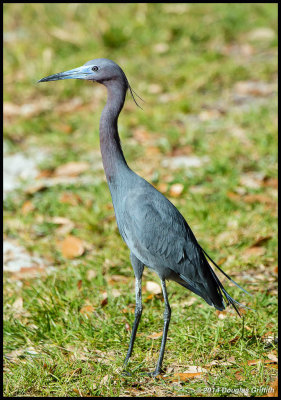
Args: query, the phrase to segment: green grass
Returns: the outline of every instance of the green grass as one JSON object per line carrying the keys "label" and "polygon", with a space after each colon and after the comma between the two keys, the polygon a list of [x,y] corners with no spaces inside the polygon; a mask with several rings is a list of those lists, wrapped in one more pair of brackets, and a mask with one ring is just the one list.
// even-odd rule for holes
{"label": "green grass", "polygon": [[[265,335],[277,335],[277,301],[276,296],[277,234],[276,187],[264,184],[277,177],[277,104],[275,94],[247,96],[240,105],[233,99],[238,81],[253,81],[276,84],[277,64],[277,4],[220,4],[4,4],[4,101],[18,105],[40,104],[48,98],[53,105],[29,118],[21,115],[5,119],[4,138],[12,152],[23,152],[34,146],[49,152],[39,168],[52,170],[69,161],[95,161],[93,150],[99,151],[98,123],[106,95],[102,87],[78,80],[36,85],[37,80],[47,75],[77,67],[91,59],[101,57],[111,58],[123,67],[131,85],[144,100],[143,111],[136,107],[129,95],[118,123],[125,155],[131,167],[155,185],[167,183],[167,197],[172,183],[181,183],[185,188],[180,196],[171,199],[185,217],[202,246],[217,260],[228,259],[221,267],[254,296],[250,298],[222,279],[232,296],[255,310],[244,313],[242,321],[230,309],[222,320],[214,310],[198,298],[193,304],[187,304],[192,294],[172,282],[167,284],[172,316],[163,367],[169,367],[169,379],[152,379],[140,374],[155,367],[161,339],[150,339],[149,335],[162,330],[164,304],[160,295],[152,297],[144,290],[144,309],[132,358],[129,365],[133,377],[123,377],[121,373],[134,317],[134,279],[127,248],[117,229],[109,191],[102,171],[89,170],[86,174],[94,183],[63,183],[29,195],[22,187],[6,198],[4,205],[4,238],[15,240],[32,254],[40,256],[54,266],[36,277],[4,273],[4,385],[4,396],[181,396],[234,396],[235,390],[247,390],[255,397],[254,388],[269,387],[277,374],[276,365],[265,362],[276,349],[275,343],[266,344]],[[61,238],[50,218],[59,216],[69,218],[74,224],[71,234],[87,243],[87,251],[75,260],[64,259],[56,241]],[[189,146],[193,155],[210,158],[201,168],[172,170],[163,167],[161,161],[184,146]],[[207,367],[214,360],[221,362],[199,378],[180,383],[173,381],[175,373],[182,373],[192,365]],[[265,254],[245,258],[245,252],[258,238],[271,235],[263,245]],[[62,103],[70,101],[75,96],[81,98],[81,106],[72,113],[57,110]],[[61,195],[66,192],[79,195],[80,201],[75,205],[61,203]],[[257,187],[248,187],[241,179],[257,175],[265,176]],[[254,40],[252,32],[262,28],[271,29],[272,37]],[[150,142],[137,140],[136,131],[141,128],[147,134]],[[159,279],[146,268],[143,283]],[[21,210],[27,200],[32,201],[33,209],[24,215]],[[23,300],[21,310],[12,307],[19,298]],[[85,305],[92,305],[92,313],[81,313]],[[111,275],[124,276],[118,281],[111,281]],[[108,293],[108,304],[103,303],[103,292]],[[96,271],[96,276],[90,280],[88,271]],[[159,86],[159,93],[154,93],[151,84]],[[247,365],[250,360],[262,360],[254,365]],[[114,289],[120,290],[120,296],[114,297]]]}

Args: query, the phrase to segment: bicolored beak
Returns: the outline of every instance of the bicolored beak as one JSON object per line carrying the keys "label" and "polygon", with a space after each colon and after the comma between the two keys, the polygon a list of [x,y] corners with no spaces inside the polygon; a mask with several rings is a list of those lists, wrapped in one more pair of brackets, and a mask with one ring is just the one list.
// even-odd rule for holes
{"label": "bicolored beak", "polygon": [[82,66],[68,71],[62,72],[42,78],[36,83],[43,82],[52,81],[70,79],[76,79],[91,80],[95,80],[94,78],[94,74],[91,68],[91,66],[86,66],[84,65]]}

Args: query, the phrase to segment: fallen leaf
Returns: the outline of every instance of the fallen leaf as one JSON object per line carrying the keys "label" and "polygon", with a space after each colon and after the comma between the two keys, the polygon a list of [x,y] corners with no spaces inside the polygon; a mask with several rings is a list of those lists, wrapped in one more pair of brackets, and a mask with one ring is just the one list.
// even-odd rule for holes
{"label": "fallen leaf", "polygon": [[203,372],[196,372],[192,373],[176,373],[172,378],[168,377],[163,378],[166,379],[173,381],[172,382],[176,381],[180,381],[183,382],[187,381],[191,379],[197,378],[197,379],[201,377],[202,373]]}
{"label": "fallen leaf", "polygon": [[90,168],[90,164],[86,162],[76,162],[72,161],[74,162],[69,162],[58,167],[56,169],[54,172],[54,176],[76,176],[84,172]]}
{"label": "fallen leaf", "polygon": [[156,338],[162,337],[163,333],[162,331],[160,332],[154,333],[150,335],[147,336],[147,338],[154,339],[158,339]]}
{"label": "fallen leaf", "polygon": [[64,192],[60,197],[60,202],[63,203],[69,204],[75,206],[81,203],[81,198],[77,194],[70,192]]}
{"label": "fallen leaf", "polygon": [[247,259],[251,257],[258,257],[264,255],[266,253],[266,249],[263,247],[258,246],[254,246],[249,248],[245,250],[244,250],[243,254],[243,258],[245,258]]}
{"label": "fallen leaf", "polygon": [[278,186],[278,179],[276,178],[271,178],[265,177],[263,181],[263,186],[276,188],[277,190]]}
{"label": "fallen leaf", "polygon": [[227,317],[227,313],[226,311],[222,311],[216,310],[215,312],[219,319],[225,319]]}
{"label": "fallen leaf", "polygon": [[147,281],[146,284],[146,289],[147,291],[152,293],[155,294],[160,294],[162,291],[160,285],[158,283],[151,281]]}
{"label": "fallen leaf", "polygon": [[177,156],[188,155],[192,153],[193,149],[191,146],[187,145],[183,146],[177,147],[175,147],[172,148],[172,150],[169,155],[173,157]]}
{"label": "fallen leaf", "polygon": [[103,292],[102,294],[103,300],[101,301],[101,305],[102,307],[108,304],[108,296],[107,292]]}
{"label": "fallen leaf", "polygon": [[265,243],[270,239],[272,238],[272,235],[266,235],[268,236],[263,236],[258,238],[253,244],[251,247],[253,247],[260,246],[260,245]]}
{"label": "fallen leaf", "polygon": [[236,335],[238,336],[236,336],[228,342],[231,344],[233,344],[237,342],[240,338],[240,336]]}
{"label": "fallen leaf", "polygon": [[243,201],[244,201],[251,204],[254,203],[258,203],[271,204],[275,203],[278,204],[272,198],[266,195],[262,194],[249,194],[242,197]]}
{"label": "fallen leaf", "polygon": [[73,132],[73,126],[69,125],[71,124],[62,123],[58,122],[60,123],[55,124],[55,127],[57,130],[62,132],[68,134]]}
{"label": "fallen leaf", "polygon": [[63,240],[59,242],[58,241],[58,246],[60,249],[64,257],[70,259],[81,256],[84,252],[84,248],[82,240],[74,236],[70,235]]}
{"label": "fallen leaf", "polygon": [[53,170],[49,169],[45,169],[47,170],[41,170],[36,177],[36,179],[48,178],[52,176],[53,172]]}
{"label": "fallen leaf", "polygon": [[162,193],[166,193],[168,188],[168,187],[167,183],[162,182],[162,183],[157,184],[157,187],[156,188]]}
{"label": "fallen leaf", "polygon": [[249,366],[256,365],[262,363],[266,364],[277,363],[278,361],[279,360],[275,361],[269,359],[267,360],[261,359],[257,359],[259,360],[248,360],[247,363]]}
{"label": "fallen leaf", "polygon": [[24,189],[25,193],[29,194],[33,194],[39,191],[43,190],[47,188],[46,184],[43,182],[36,182],[35,184],[31,184],[31,185]]}
{"label": "fallen leaf", "polygon": [[92,312],[96,309],[91,305],[86,305],[84,306],[80,309],[80,313],[83,314],[89,314],[94,313]]}
{"label": "fallen leaf", "polygon": [[62,217],[54,217],[50,219],[51,222],[55,224],[62,225],[61,227],[56,229],[56,233],[59,235],[65,236],[67,234],[71,232],[74,227],[74,223],[70,220],[68,218]]}
{"label": "fallen leaf", "polygon": [[183,191],[184,189],[184,185],[179,183],[175,184],[173,184],[170,188],[169,192],[170,196],[175,197],[179,197]]}
{"label": "fallen leaf", "polygon": [[35,207],[34,207],[33,203],[29,200],[27,200],[27,202],[26,200],[22,206],[21,210],[23,214],[23,215],[27,215],[29,213],[34,210]]}
{"label": "fallen leaf", "polygon": [[237,370],[239,371],[235,372],[235,377],[237,381],[241,381],[246,379],[242,376],[242,375],[244,371],[242,370]]}

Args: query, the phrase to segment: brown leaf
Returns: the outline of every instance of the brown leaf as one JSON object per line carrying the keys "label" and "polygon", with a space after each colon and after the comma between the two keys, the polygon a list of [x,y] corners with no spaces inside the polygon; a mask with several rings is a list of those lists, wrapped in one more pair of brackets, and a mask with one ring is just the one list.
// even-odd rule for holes
{"label": "brown leaf", "polygon": [[29,213],[34,210],[35,207],[34,207],[33,203],[29,200],[27,200],[27,202],[26,200],[22,206],[21,210],[23,214],[23,215],[27,215]]}
{"label": "brown leaf", "polygon": [[75,206],[81,203],[81,198],[77,194],[70,192],[64,192],[60,197],[60,202],[63,203],[69,204]]}
{"label": "brown leaf", "polygon": [[227,197],[232,200],[236,200],[240,201],[241,200],[241,196],[239,194],[232,192],[227,192]]}
{"label": "brown leaf", "polygon": [[80,309],[80,313],[83,314],[89,314],[94,313],[92,312],[96,309],[91,305],[86,305],[84,306]]}
{"label": "brown leaf", "polygon": [[58,122],[60,123],[55,124],[55,127],[57,130],[62,132],[68,134],[73,132],[73,126],[69,125],[71,124],[62,123]]}
{"label": "brown leaf", "polygon": [[53,172],[53,170],[49,169],[45,170],[41,170],[37,176],[36,175],[36,179],[48,178],[52,176]]}
{"label": "brown leaf", "polygon": [[273,361],[269,359],[267,360],[260,359],[256,360],[248,360],[247,363],[249,366],[256,365],[262,363],[267,364],[276,363],[276,361]]}
{"label": "brown leaf", "polygon": [[271,204],[276,202],[270,197],[266,195],[262,194],[248,194],[243,197],[243,199],[246,203],[250,203],[250,204],[254,203],[258,203]]}
{"label": "brown leaf", "polygon": [[193,149],[191,146],[187,145],[186,146],[174,147],[170,153],[168,154],[173,157],[183,155],[188,155],[192,153]]}
{"label": "brown leaf", "polygon": [[227,313],[226,311],[222,311],[216,310],[215,312],[219,319],[225,319],[227,317]]}
{"label": "brown leaf", "polygon": [[228,342],[231,344],[233,344],[237,342],[240,338],[240,336],[236,335],[238,336],[236,336]]}
{"label": "brown leaf", "polygon": [[243,370],[237,370],[239,371],[235,372],[235,378],[239,381],[245,380],[245,378],[240,374],[243,374]]}
{"label": "brown leaf", "polygon": [[83,397],[82,393],[80,389],[73,388],[73,391],[79,395],[81,397]]}
{"label": "brown leaf", "polygon": [[59,235],[65,235],[71,232],[74,227],[74,223],[70,220],[68,218],[62,217],[54,217],[50,219],[51,222],[55,224],[62,225],[60,228],[56,229],[56,233]]}
{"label": "brown leaf", "polygon": [[14,273],[13,272],[12,279],[19,280],[29,280],[39,276],[42,276],[46,271],[44,267],[37,266],[34,266],[30,267],[23,267],[18,271]]}
{"label": "brown leaf", "polygon": [[157,184],[157,188],[156,186],[157,190],[158,190],[162,193],[166,193],[168,188],[168,187],[167,183],[162,183],[164,182]]}
{"label": "brown leaf", "polygon": [[39,191],[46,189],[46,187],[47,187],[45,183],[41,182],[36,182],[36,183],[31,185],[24,189],[25,193],[29,194],[33,194]]}
{"label": "brown leaf", "polygon": [[145,303],[151,300],[155,297],[155,294],[152,293],[152,294],[146,296],[143,300]]}
{"label": "brown leaf", "polygon": [[249,248],[245,250],[244,249],[243,256],[244,258],[257,257],[261,256],[265,254],[266,250],[264,247],[254,246]]}
{"label": "brown leaf", "polygon": [[154,339],[158,339],[156,338],[162,337],[163,333],[162,330],[161,332],[153,333],[152,334],[147,336],[147,338]]}
{"label": "brown leaf", "polygon": [[126,331],[130,332],[131,330],[131,328],[128,322],[127,323],[126,321],[125,326]]}
{"label": "brown leaf", "polygon": [[263,181],[263,186],[276,188],[277,190],[278,186],[278,179],[276,178],[271,178],[265,177]]}
{"label": "brown leaf", "polygon": [[265,243],[270,239],[272,238],[272,235],[268,235],[266,236],[262,236],[257,239],[253,244],[251,247],[260,246],[260,245]]}
{"label": "brown leaf", "polygon": [[187,381],[191,379],[198,378],[200,378],[202,374],[202,372],[196,372],[192,373],[176,373],[172,378],[172,379],[168,377],[165,377],[165,379],[168,379],[174,382],[176,381],[180,381],[183,382]]}
{"label": "brown leaf", "polygon": [[180,183],[176,183],[178,184],[173,184],[170,188],[169,192],[170,196],[175,197],[179,197],[183,191],[184,189],[184,185]]}
{"label": "brown leaf", "polygon": [[56,169],[54,172],[54,176],[76,176],[84,172],[90,168],[90,164],[86,162],[76,162],[72,161],[74,162],[69,162],[58,167]]}
{"label": "brown leaf", "polygon": [[60,249],[64,257],[70,259],[81,256],[84,252],[84,248],[82,240],[74,236],[70,235],[63,240],[59,242],[58,241],[58,246]]}
{"label": "brown leaf", "polygon": [[103,299],[101,302],[101,305],[102,307],[108,304],[108,296],[107,292],[104,292],[102,293]]}

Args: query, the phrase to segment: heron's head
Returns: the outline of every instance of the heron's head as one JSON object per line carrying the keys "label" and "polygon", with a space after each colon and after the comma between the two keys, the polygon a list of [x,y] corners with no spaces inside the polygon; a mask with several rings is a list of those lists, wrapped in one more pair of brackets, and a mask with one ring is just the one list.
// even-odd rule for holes
{"label": "heron's head", "polygon": [[123,82],[129,87],[127,79],[124,73],[120,67],[113,61],[108,59],[101,58],[89,61],[82,66],[71,70],[54,74],[41,79],[37,82],[43,82],[60,80],[71,79],[78,79],[95,81],[105,85],[107,85],[114,81],[118,80]]}
{"label": "heron's head", "polygon": [[110,86],[117,82],[121,84],[125,90],[129,89],[134,100],[137,105],[141,108],[137,102],[134,96],[133,92],[139,97],[131,87],[127,79],[125,74],[121,68],[113,61],[108,59],[100,58],[89,61],[82,66],[77,68],[45,77],[39,80],[38,82],[44,82],[60,80],[71,79],[77,79],[88,80],[100,83],[106,86]]}

